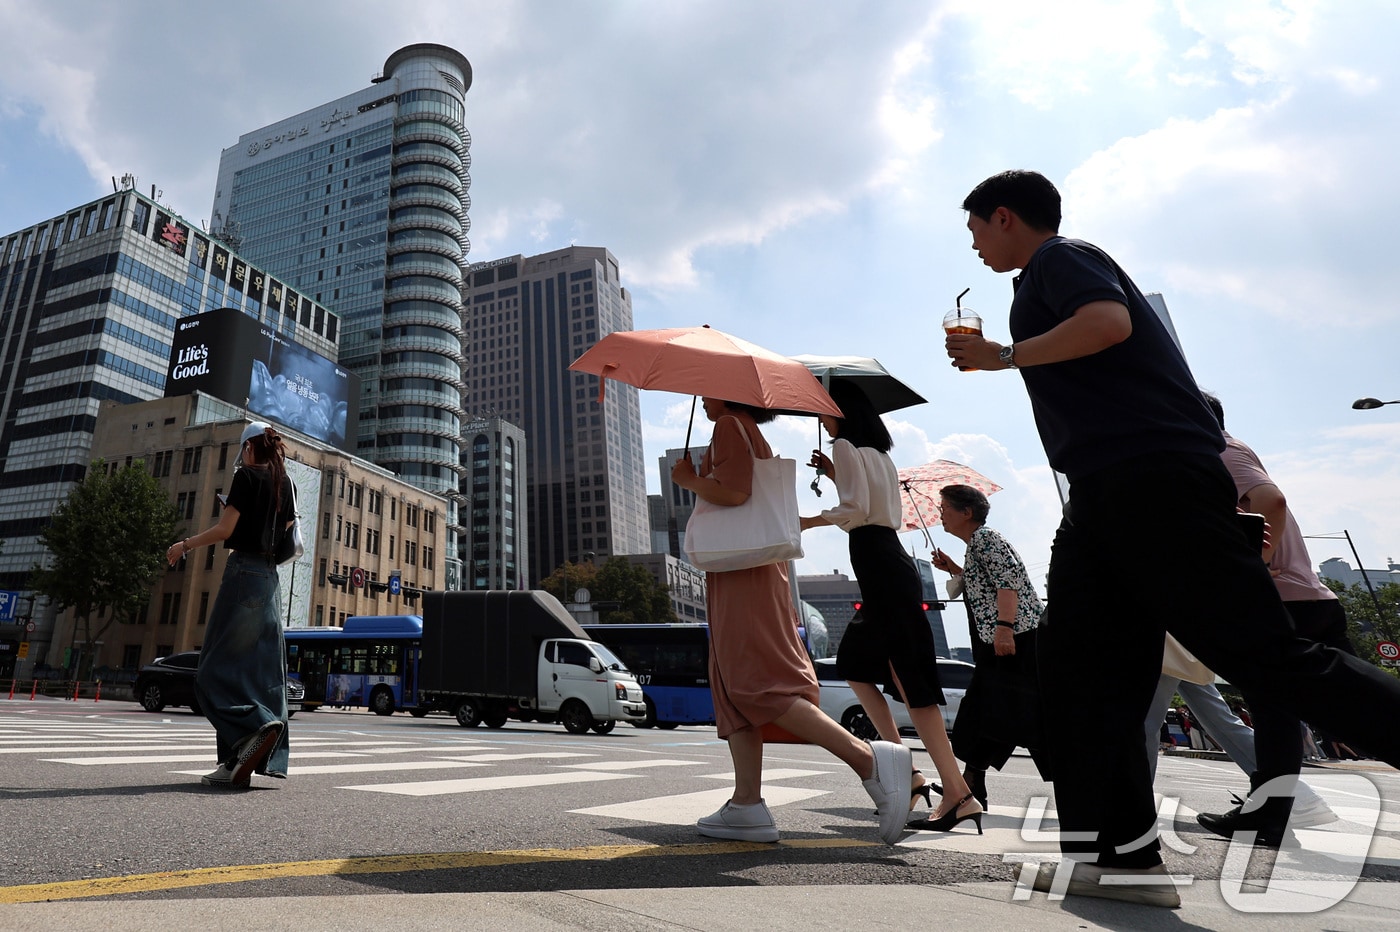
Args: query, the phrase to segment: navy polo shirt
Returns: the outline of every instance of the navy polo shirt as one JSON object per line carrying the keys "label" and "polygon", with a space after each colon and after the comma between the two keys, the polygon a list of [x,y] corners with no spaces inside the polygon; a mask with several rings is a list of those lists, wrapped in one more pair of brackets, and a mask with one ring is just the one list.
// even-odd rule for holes
{"label": "navy polo shirt", "polygon": [[1182,355],[1160,318],[1125,272],[1104,251],[1086,242],[1057,236],[1041,244],[1014,283],[1015,292],[1008,322],[1013,340],[1018,342],[1047,332],[1088,303],[1107,299],[1127,306],[1133,331],[1125,341],[1087,357],[1021,369],[1045,451],[1051,466],[1072,480],[1139,455],[1174,452],[1220,455],[1225,441]]}

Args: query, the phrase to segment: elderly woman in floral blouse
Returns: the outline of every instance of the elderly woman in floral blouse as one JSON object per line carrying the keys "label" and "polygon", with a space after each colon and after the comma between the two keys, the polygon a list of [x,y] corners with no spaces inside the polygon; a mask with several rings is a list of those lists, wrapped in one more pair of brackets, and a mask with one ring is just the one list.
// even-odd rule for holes
{"label": "elderly woman in floral blouse", "polygon": [[[953,745],[965,764],[964,778],[985,809],[988,801],[984,775],[989,765],[1001,769],[1018,742],[986,733],[985,716],[1001,703],[1023,701],[1010,694],[989,695],[989,673],[996,665],[1013,663],[998,659],[1016,656],[1019,642],[1023,651],[1034,651],[1034,632],[1040,624],[1044,606],[1029,580],[1022,558],[1002,536],[985,525],[990,506],[985,494],[967,485],[951,485],[940,489],[941,523],[947,532],[967,543],[963,567],[937,549],[931,562],[939,569],[953,575],[947,586],[950,597],[964,596],[974,637],[975,672],[969,694],[978,693],[982,701],[973,704],[983,721],[963,721],[961,709]],[[1034,657],[1017,657],[1014,663],[1022,667],[1028,681],[1034,682]]]}

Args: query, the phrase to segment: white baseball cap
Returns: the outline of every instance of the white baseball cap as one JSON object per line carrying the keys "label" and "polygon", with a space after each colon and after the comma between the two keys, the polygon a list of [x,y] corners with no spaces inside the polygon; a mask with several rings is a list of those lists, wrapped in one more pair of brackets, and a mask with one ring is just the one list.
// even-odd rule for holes
{"label": "white baseball cap", "polygon": [[253,438],[263,435],[270,426],[267,422],[252,422],[245,427],[240,440],[240,445],[245,444]]}

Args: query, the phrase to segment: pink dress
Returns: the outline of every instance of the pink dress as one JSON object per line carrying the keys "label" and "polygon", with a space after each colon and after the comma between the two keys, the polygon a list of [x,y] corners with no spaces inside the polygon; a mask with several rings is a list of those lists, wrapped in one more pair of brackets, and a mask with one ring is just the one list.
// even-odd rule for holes
{"label": "pink dress", "polygon": [[[798,698],[819,705],[820,691],[808,654],[798,634],[798,619],[793,603],[786,564],[774,564],[742,570],[707,573],[707,606],[710,635],[709,668],[718,735],[722,739],[738,729],[767,725],[786,712]],[[740,431],[746,430],[756,456],[767,459],[773,453],[751,417],[741,412],[717,420],[709,449],[700,465],[699,474],[713,477],[726,488],[751,492],[753,459]]]}

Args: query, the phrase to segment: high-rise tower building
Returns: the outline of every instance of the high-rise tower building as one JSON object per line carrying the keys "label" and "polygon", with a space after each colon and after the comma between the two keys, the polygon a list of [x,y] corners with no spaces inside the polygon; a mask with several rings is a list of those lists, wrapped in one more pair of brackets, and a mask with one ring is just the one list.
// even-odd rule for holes
{"label": "high-rise tower building", "polygon": [[[367,88],[247,133],[222,153],[210,225],[240,239],[245,253],[340,314],[343,329],[339,362],[363,380],[356,452],[424,490],[447,494],[459,504],[462,367],[462,266],[468,253],[470,136],[465,127],[465,96],[472,83],[472,67],[463,54],[440,44],[414,44],[393,52]],[[458,568],[453,544],[449,579]]]}
{"label": "high-rise tower building", "polygon": [[569,364],[606,334],[632,328],[631,296],[621,284],[617,260],[606,248],[574,246],[534,256],[517,255],[471,265],[464,294],[470,373],[463,403],[475,416],[501,416],[524,429],[527,440],[525,496],[528,519],[529,581],[532,586],[566,561],[577,563],[589,552],[600,562],[608,556],[647,553],[651,551],[638,390],[610,381],[605,403],[598,404],[598,377],[568,371]]}
{"label": "high-rise tower building", "polygon": [[[336,315],[207,235],[135,188],[135,179],[126,175],[117,191],[53,218],[0,238],[0,529],[0,589],[19,593],[27,601],[29,570],[48,559],[39,537],[57,507],[87,474],[99,411],[104,402],[144,402],[165,395],[168,379],[199,378],[215,362],[201,346],[172,368],[170,356],[179,327],[203,312],[221,308],[262,336],[261,345],[336,356],[339,325]],[[31,660],[58,664],[46,646],[52,634],[53,609],[42,597],[26,604],[36,626]],[[173,469],[191,472],[192,454],[189,449],[146,447],[140,450],[153,474],[165,479]],[[241,408],[263,401],[245,367],[241,392],[229,400]],[[11,639],[7,621],[0,621],[0,641]]]}

